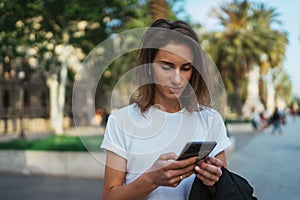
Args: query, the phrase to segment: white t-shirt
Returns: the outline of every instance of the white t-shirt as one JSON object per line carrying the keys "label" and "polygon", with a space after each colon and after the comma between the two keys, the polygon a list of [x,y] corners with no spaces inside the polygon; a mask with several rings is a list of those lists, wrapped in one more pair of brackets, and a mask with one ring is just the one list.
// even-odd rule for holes
{"label": "white t-shirt", "polygon": [[[186,143],[192,141],[216,141],[217,145],[210,155],[213,156],[226,149],[230,144],[229,138],[227,137],[226,130],[223,120],[219,114],[215,110],[206,107],[200,111],[194,112],[189,112],[184,109],[175,113],[168,113],[160,110],[152,106],[149,110],[142,115],[139,107],[135,104],[132,104],[114,112],[109,117],[103,142],[101,148],[111,151],[127,160],[127,168],[126,177],[124,181],[125,185],[132,182],[143,173],[150,168],[160,155],[165,153],[174,152],[178,155]],[[177,200],[188,199],[190,190],[195,176],[193,175],[185,179],[175,188],[161,186],[148,195],[147,199],[163,200],[168,199]]]}

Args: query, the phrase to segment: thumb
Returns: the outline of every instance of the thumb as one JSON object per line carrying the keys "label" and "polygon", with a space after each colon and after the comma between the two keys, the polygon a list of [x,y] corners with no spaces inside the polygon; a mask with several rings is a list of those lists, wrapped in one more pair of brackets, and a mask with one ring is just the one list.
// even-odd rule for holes
{"label": "thumb", "polygon": [[173,152],[169,152],[171,153],[161,154],[159,158],[161,160],[176,160],[177,159],[177,155]]}

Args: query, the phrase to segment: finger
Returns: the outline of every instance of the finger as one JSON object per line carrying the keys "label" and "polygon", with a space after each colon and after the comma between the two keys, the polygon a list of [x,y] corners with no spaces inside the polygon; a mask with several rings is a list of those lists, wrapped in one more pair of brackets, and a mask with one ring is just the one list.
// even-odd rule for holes
{"label": "finger", "polygon": [[167,168],[169,167],[166,167],[165,169],[166,171],[165,175],[166,179],[170,180],[172,185],[173,184],[178,180],[178,177],[182,177],[182,179],[186,178],[193,174],[194,172],[194,166],[196,165],[190,165],[184,168],[178,169],[166,169]]}
{"label": "finger", "polygon": [[208,186],[212,186],[216,183],[215,182],[208,179],[200,174],[196,174],[196,177],[202,181],[202,183]]}
{"label": "finger", "polygon": [[220,159],[213,157],[210,156],[206,158],[205,161],[209,163],[218,167],[222,167],[223,165],[222,161]]}
{"label": "finger", "polygon": [[209,180],[215,182],[219,181],[219,177],[222,175],[219,172],[219,171],[216,173],[212,173],[212,172],[202,168],[203,167],[196,166],[195,168],[195,172],[197,173]]}
{"label": "finger", "polygon": [[211,164],[208,162],[203,162],[199,164],[198,162],[197,165],[198,166],[204,170],[209,172],[210,173],[215,175],[219,177],[222,175],[222,171],[220,166],[216,166],[212,164]]}
{"label": "finger", "polygon": [[194,174],[194,171],[189,171],[191,172],[188,172],[182,175],[183,179],[187,178],[193,174]]}
{"label": "finger", "polygon": [[181,175],[175,176],[170,183],[170,186],[175,187],[181,183],[184,179],[189,177],[190,176],[195,172],[192,171],[190,171]]}
{"label": "finger", "polygon": [[197,160],[196,165],[200,166],[205,162],[207,162],[203,159],[199,160]]}
{"label": "finger", "polygon": [[178,168],[176,169],[181,169],[185,168],[189,166],[195,166],[197,159],[197,157],[190,157],[192,158],[188,158],[186,159],[173,162],[171,167],[175,169]]}
{"label": "finger", "polygon": [[180,182],[184,179],[183,175],[179,175],[181,176],[175,176],[172,178],[168,179],[166,187],[167,186],[175,187],[180,184]]}
{"label": "finger", "polygon": [[169,152],[171,153],[161,154],[159,158],[161,160],[176,160],[177,156],[174,152]]}
{"label": "finger", "polygon": [[174,163],[176,165],[183,168],[191,165],[195,165],[198,160],[198,157],[196,156],[192,157],[182,160],[179,160]]}
{"label": "finger", "polygon": [[213,165],[204,164],[203,166],[204,170],[205,171],[210,174],[219,178],[222,174],[222,171],[220,167],[217,167]]}
{"label": "finger", "polygon": [[188,174],[190,174],[194,173],[194,169],[195,165],[190,165],[184,168],[175,169],[171,170],[172,174],[172,176],[177,177],[182,176],[180,175],[185,175],[183,176],[188,177]]}
{"label": "finger", "polygon": [[180,168],[170,169],[169,170],[170,166],[166,166],[164,169],[165,173],[165,177],[168,179],[172,179],[176,178],[175,179],[181,176],[187,177],[193,173],[194,173],[194,165],[191,165],[184,168]]}

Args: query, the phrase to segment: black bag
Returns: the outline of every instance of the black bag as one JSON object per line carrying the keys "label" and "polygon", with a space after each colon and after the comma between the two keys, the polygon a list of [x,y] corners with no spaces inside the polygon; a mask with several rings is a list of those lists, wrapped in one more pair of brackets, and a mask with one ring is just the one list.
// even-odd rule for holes
{"label": "black bag", "polygon": [[257,200],[257,198],[253,196],[253,189],[246,179],[236,174],[231,172],[227,169],[223,167],[222,168],[222,175],[219,180],[214,186],[214,193],[212,193],[208,187],[202,183],[203,182],[196,177],[193,183],[190,194],[189,199],[192,200],[228,200]]}

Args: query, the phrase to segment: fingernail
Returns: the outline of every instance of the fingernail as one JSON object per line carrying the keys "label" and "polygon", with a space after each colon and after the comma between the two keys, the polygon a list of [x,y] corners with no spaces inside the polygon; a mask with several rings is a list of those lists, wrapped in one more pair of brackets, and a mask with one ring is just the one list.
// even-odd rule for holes
{"label": "fingernail", "polygon": [[197,171],[201,170],[200,169],[199,166],[196,166],[195,169]]}

